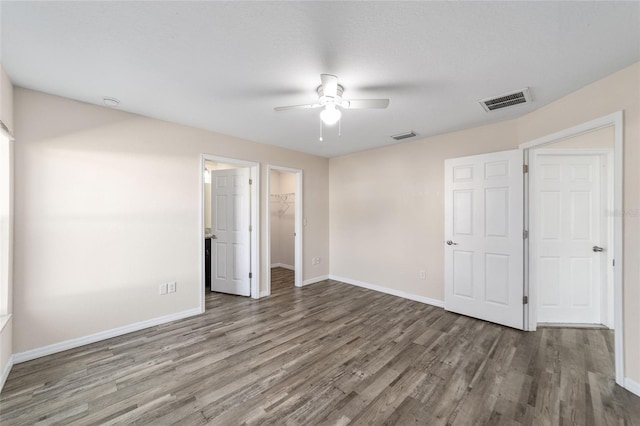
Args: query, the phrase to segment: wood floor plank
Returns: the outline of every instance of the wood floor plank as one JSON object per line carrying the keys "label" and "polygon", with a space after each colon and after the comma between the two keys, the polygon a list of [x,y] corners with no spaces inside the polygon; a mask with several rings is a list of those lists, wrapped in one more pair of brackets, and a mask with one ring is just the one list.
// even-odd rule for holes
{"label": "wood floor plank", "polygon": [[447,312],[434,307],[330,280],[302,288],[293,287],[294,272],[279,267],[272,270],[271,296],[260,300],[207,292],[206,313],[56,354],[14,366],[0,396],[0,425],[54,424],[77,425],[127,424],[232,425],[311,425],[384,424],[453,425],[484,424],[490,425],[621,424],[640,426],[640,398],[614,384],[614,332],[604,329],[542,328],[535,332],[523,332]]}

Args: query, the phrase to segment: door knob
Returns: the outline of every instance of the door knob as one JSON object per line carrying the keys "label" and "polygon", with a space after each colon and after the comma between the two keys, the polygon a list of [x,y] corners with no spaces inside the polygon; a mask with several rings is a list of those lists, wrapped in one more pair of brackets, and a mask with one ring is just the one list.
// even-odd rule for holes
{"label": "door knob", "polygon": [[597,246],[593,246],[592,249],[593,252],[603,252],[604,250],[604,248]]}
{"label": "door knob", "polygon": [[457,245],[457,243],[452,242],[454,241],[449,240],[445,242],[447,243],[445,244],[450,245]]}

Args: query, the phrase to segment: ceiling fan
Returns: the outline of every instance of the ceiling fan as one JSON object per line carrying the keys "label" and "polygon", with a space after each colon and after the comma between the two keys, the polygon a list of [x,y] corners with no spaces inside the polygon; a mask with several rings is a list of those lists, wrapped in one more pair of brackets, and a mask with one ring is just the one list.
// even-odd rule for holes
{"label": "ceiling fan", "polygon": [[282,111],[296,109],[303,109],[324,108],[320,115],[321,120],[327,125],[334,125],[341,117],[341,112],[339,108],[344,109],[377,109],[386,108],[389,104],[389,99],[356,99],[348,100],[342,98],[344,87],[338,84],[338,77],[328,74],[321,74],[321,85],[317,87],[316,91],[319,99],[317,103],[303,105],[299,105],[276,107],[274,111]]}

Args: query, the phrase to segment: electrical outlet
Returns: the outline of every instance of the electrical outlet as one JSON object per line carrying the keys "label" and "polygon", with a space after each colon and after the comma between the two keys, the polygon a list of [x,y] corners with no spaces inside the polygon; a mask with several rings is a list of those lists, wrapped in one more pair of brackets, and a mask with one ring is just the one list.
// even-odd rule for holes
{"label": "electrical outlet", "polygon": [[312,260],[312,264],[315,265],[316,265],[320,264],[321,260],[321,258],[319,257],[314,257]]}
{"label": "electrical outlet", "polygon": [[176,292],[176,281],[173,281],[168,283],[168,293],[172,293]]}
{"label": "electrical outlet", "polygon": [[426,271],[422,270],[420,270],[419,273],[419,278],[422,279],[426,279]]}
{"label": "electrical outlet", "polygon": [[159,294],[162,295],[166,295],[168,291],[168,287],[167,283],[162,283],[164,284],[160,284]]}

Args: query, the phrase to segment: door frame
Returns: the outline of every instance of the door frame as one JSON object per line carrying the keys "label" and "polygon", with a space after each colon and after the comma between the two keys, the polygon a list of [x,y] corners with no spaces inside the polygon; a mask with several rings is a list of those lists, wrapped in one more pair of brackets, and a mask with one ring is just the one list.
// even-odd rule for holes
{"label": "door frame", "polygon": [[271,293],[271,275],[270,271],[271,265],[271,232],[270,205],[271,183],[270,175],[272,171],[286,172],[295,174],[296,183],[295,188],[295,207],[294,230],[295,234],[294,243],[294,283],[295,287],[303,287],[303,170],[292,168],[267,164],[266,175],[266,191],[267,203],[266,226],[267,230],[266,235],[266,256],[265,260],[268,270],[266,278],[266,287],[265,292],[260,296],[269,296]]}
{"label": "door frame", "polygon": [[200,154],[199,168],[198,172],[199,180],[199,207],[198,236],[200,280],[200,313],[205,313],[205,278],[204,227],[205,223],[204,214],[205,190],[204,179],[205,162],[207,161],[249,168],[252,182],[250,186],[250,226],[249,269],[252,276],[250,279],[250,297],[254,299],[259,299],[260,267],[260,253],[259,248],[260,224],[259,220],[260,204],[259,193],[260,195],[260,163],[219,156],[208,154]]}
{"label": "door frame", "polygon": [[[623,111],[618,111],[613,113],[518,145],[523,152],[525,164],[529,164],[529,150],[607,127],[614,127],[613,180],[613,249],[615,260],[613,268],[614,300],[614,338],[615,380],[618,385],[625,387],[624,380],[624,340],[623,295],[623,266],[624,262],[623,241],[623,120]],[[535,286],[530,281],[528,238],[525,242],[525,294],[533,301],[536,294]],[[525,310],[525,325],[527,330],[535,331],[537,326],[536,317],[536,303],[529,303]],[[525,229],[529,230],[529,176],[525,173]]]}
{"label": "door frame", "polygon": [[[529,174],[534,177],[538,170],[539,165],[538,156],[556,156],[560,157],[583,156],[598,157],[602,165],[606,165],[606,174],[600,174],[600,204],[602,213],[614,211],[613,198],[613,148],[605,148],[548,149],[540,148],[533,148],[529,153]],[[609,248],[613,247],[613,216],[604,214],[600,222],[601,232],[604,237],[599,243],[608,248],[600,259],[601,264],[600,305],[600,323],[615,330],[615,318],[609,319],[613,311],[613,300],[610,291],[613,287],[613,275],[610,266],[614,258],[614,251]],[[537,252],[536,247],[537,238],[534,238],[538,231],[534,226],[535,215],[534,204],[530,203],[532,209],[529,213],[529,238],[530,265],[535,261]],[[532,322],[538,323],[537,318],[537,282],[535,274],[535,268],[530,268],[529,277],[533,291],[530,297],[530,302],[533,314]],[[532,178],[529,182],[530,195],[535,191],[535,183]]]}

